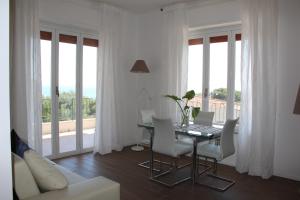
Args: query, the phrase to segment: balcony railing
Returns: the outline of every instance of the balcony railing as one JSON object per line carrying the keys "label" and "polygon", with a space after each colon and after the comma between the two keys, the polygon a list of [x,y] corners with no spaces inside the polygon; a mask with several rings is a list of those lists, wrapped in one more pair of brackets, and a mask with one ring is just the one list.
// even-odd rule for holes
{"label": "balcony railing", "polygon": [[[227,103],[225,100],[215,99],[210,98],[209,101],[209,109],[211,112],[215,112],[214,118],[213,121],[215,123],[219,123],[221,124],[225,123],[226,119],[226,109]],[[190,101],[189,105],[195,107],[200,107],[202,110],[202,97],[200,96],[196,96],[195,98]],[[240,102],[234,102],[234,118],[236,118],[240,116]]]}
{"label": "balcony railing", "polygon": [[[59,117],[59,121],[63,121],[74,120],[76,119],[76,99],[72,97],[73,98],[59,98],[58,113]],[[83,118],[95,118],[96,112],[96,100],[92,98],[82,98],[82,110]],[[43,98],[42,101],[42,121],[45,122],[50,122],[51,120],[51,99],[49,98]]]}

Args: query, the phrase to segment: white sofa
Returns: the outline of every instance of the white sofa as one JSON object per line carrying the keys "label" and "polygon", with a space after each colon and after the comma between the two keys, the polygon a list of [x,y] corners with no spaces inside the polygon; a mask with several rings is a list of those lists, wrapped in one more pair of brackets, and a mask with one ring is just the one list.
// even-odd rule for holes
{"label": "white sofa", "polygon": [[120,187],[119,183],[113,181],[101,176],[91,179],[87,179],[76,174],[70,171],[63,167],[58,165],[51,161],[48,161],[52,164],[63,173],[69,183],[67,188],[61,190],[57,190],[41,193],[40,192],[31,173],[29,168],[26,163],[23,159],[13,154],[14,188],[20,199],[21,200],[120,200]]}

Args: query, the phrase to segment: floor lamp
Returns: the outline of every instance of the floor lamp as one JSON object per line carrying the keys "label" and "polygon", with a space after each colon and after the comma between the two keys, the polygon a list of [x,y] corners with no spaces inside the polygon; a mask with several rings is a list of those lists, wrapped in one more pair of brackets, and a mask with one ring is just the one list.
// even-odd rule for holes
{"label": "floor lamp", "polygon": [[[135,73],[150,73],[149,68],[147,66],[145,61],[143,60],[136,60],[133,66],[130,71],[130,72]],[[140,151],[144,150],[144,147],[140,145],[138,143],[130,148],[134,151]],[[137,95],[141,94],[139,93],[141,92],[137,93]],[[144,90],[145,90],[145,88],[141,89]]]}

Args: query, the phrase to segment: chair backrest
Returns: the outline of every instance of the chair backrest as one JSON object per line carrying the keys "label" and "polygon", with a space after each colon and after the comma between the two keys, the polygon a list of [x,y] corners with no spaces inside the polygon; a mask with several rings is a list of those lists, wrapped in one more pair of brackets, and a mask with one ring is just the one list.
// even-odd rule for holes
{"label": "chair backrest", "polygon": [[214,112],[206,112],[200,111],[197,116],[194,120],[195,125],[196,124],[199,124],[207,126],[212,126],[212,124],[214,116]]}
{"label": "chair backrest", "polygon": [[[156,116],[155,115],[155,114],[154,110],[150,109],[140,110],[141,122],[144,123],[150,123],[154,122],[152,121],[152,117]],[[148,130],[144,128],[143,131],[142,135],[142,139],[141,143],[143,144],[147,144],[148,146],[150,143],[150,137],[149,130]]]}
{"label": "chair backrest", "polygon": [[235,153],[234,140],[234,135],[235,127],[239,119],[238,118],[234,120],[226,120],[226,122],[223,128],[223,129],[220,141],[220,146],[222,154],[222,157],[225,158],[229,156],[234,154]]}
{"label": "chair backrest", "polygon": [[174,154],[175,144],[175,133],[172,121],[171,119],[160,119],[153,117],[154,131],[153,148],[152,148],[154,152],[162,153],[163,154],[172,156]]}
{"label": "chair backrest", "polygon": [[155,117],[155,113],[154,110],[148,109],[150,110],[142,110],[140,111],[142,123],[152,123],[153,121],[152,122],[152,117]]}

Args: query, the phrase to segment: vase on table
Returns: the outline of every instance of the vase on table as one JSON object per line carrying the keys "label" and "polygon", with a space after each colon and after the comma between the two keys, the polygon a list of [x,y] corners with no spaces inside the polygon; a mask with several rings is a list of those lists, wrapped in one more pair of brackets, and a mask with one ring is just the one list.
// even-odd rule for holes
{"label": "vase on table", "polygon": [[181,127],[188,127],[189,125],[189,114],[182,114],[181,119]]}

